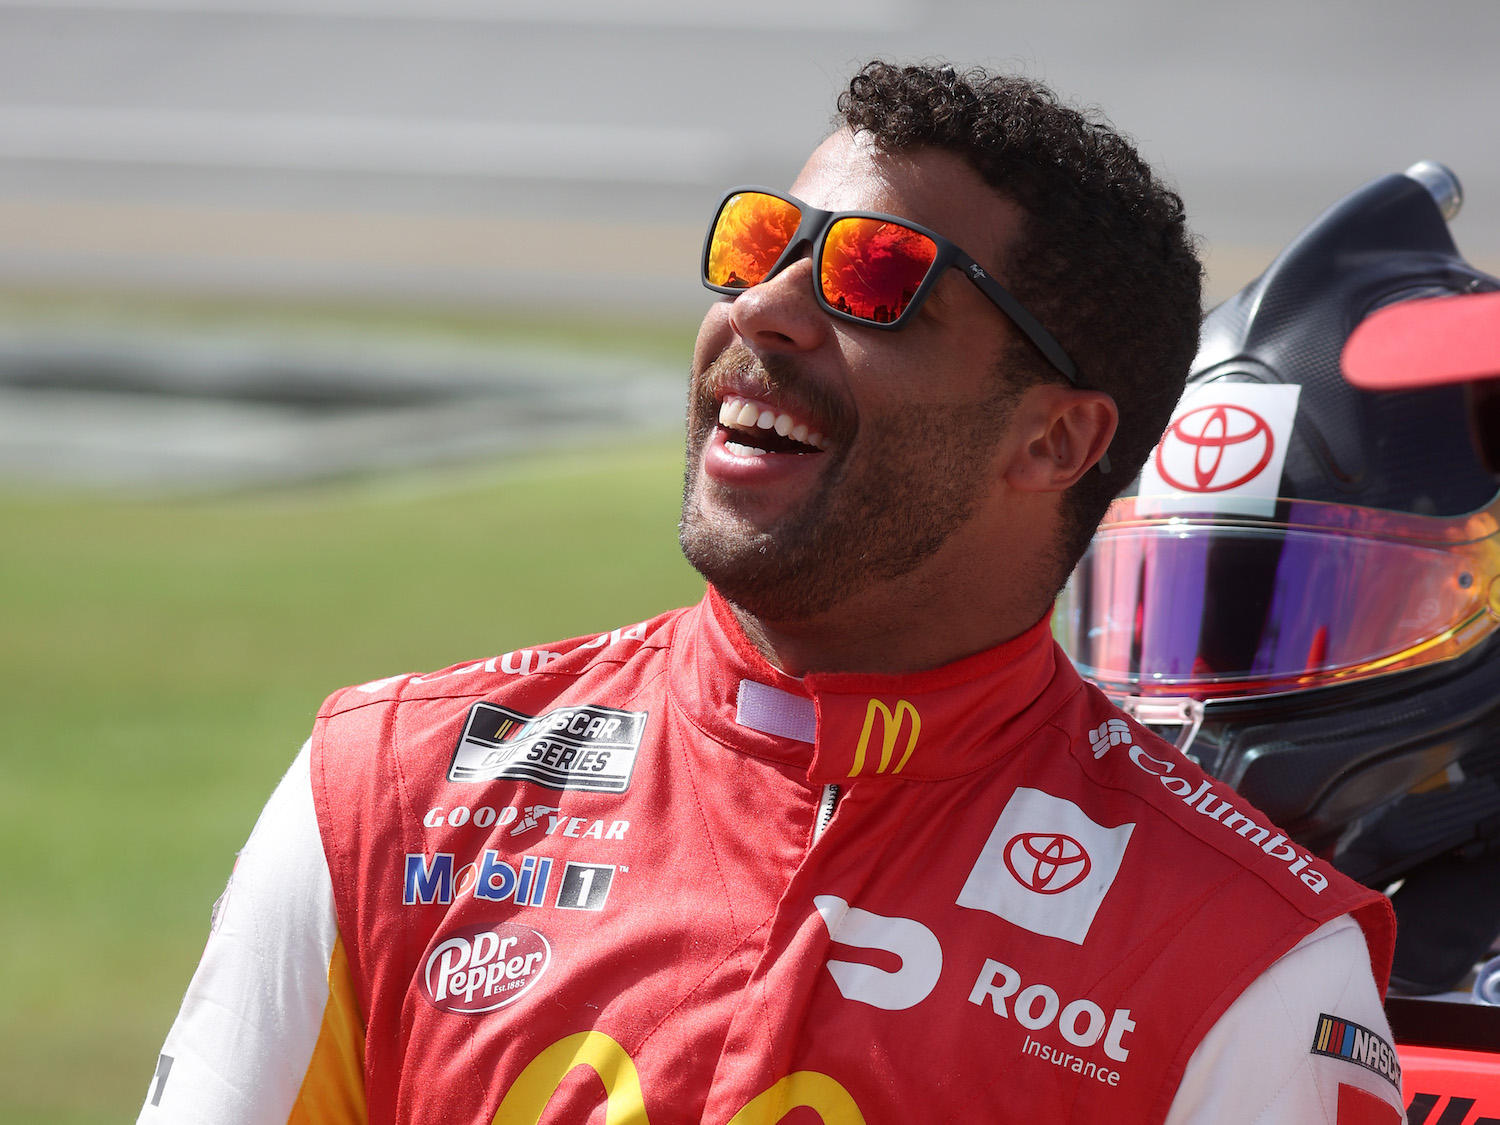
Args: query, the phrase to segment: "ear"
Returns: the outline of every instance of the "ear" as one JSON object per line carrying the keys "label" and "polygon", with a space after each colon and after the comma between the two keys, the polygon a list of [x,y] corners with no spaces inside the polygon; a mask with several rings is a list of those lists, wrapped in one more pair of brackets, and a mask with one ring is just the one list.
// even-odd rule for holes
{"label": "ear", "polygon": [[1004,477],[1009,485],[1021,492],[1061,492],[1071,487],[1103,457],[1118,425],[1118,411],[1112,398],[1102,392],[1046,383],[1028,388],[1013,416],[1017,441]]}

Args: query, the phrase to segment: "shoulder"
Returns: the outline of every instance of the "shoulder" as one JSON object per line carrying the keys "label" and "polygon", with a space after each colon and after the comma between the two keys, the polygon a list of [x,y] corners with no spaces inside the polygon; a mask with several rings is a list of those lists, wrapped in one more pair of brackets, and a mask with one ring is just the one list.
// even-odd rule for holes
{"label": "shoulder", "polygon": [[520,693],[536,701],[562,693],[583,677],[598,679],[631,668],[649,676],[652,667],[669,649],[677,621],[691,609],[684,608],[667,612],[644,622],[459,663],[432,672],[399,674],[340,689],[327,697],[317,715],[320,723],[361,709],[386,709],[403,703],[450,701],[459,706],[488,696]]}
{"label": "shoulder", "polygon": [[633,625],[454,665],[431,673],[398,675],[334,692],[321,707],[310,741],[312,789],[331,862],[357,850],[359,841],[422,819],[448,781],[477,782],[505,779],[535,781],[553,788],[614,791],[627,785],[659,680],[663,678],[677,624],[689,610],[678,610]]}
{"label": "shoulder", "polygon": [[320,843],[309,782],[309,753],[305,746],[263,810],[238,859],[226,890],[214,907],[209,938],[178,1015],[163,1046],[160,1063],[139,1120],[144,1123],[287,1120],[313,1067],[320,1037],[336,1018],[357,1026],[357,1015],[331,987],[344,964],[330,875]]}
{"label": "shoulder", "polygon": [[1198,1045],[1183,1074],[1166,1125],[1304,1122],[1401,1121],[1401,1070],[1372,972],[1367,946],[1360,926],[1346,914],[1321,925],[1270,966],[1245,989]]}
{"label": "shoulder", "polygon": [[1080,792],[1119,821],[1133,821],[1142,843],[1153,850],[1162,879],[1200,883],[1199,890],[1233,881],[1242,893],[1252,886],[1263,889],[1257,900],[1279,901],[1302,916],[1308,929],[1340,915],[1353,913],[1363,926],[1376,957],[1388,961],[1393,929],[1388,899],[1342,875],[1321,857],[1305,849],[1226,784],[1214,778],[1170,744],[1118,710],[1097,689],[1082,683],[1076,693],[1052,715],[1049,726],[1067,742],[1059,766],[1069,771]]}

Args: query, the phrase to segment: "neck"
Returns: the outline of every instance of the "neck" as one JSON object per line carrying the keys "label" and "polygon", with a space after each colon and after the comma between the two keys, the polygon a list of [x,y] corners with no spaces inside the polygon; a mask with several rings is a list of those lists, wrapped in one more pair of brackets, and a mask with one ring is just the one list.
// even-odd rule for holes
{"label": "neck", "polygon": [[746,637],[774,668],[796,677],[812,672],[905,674],[939,667],[1004,643],[1026,631],[1050,610],[1062,577],[1054,545],[1058,536],[1058,500],[1051,493],[1021,493],[1008,489],[1000,493],[909,572],[889,578],[867,574],[852,579],[840,601],[809,617],[787,620],[764,610],[753,612],[725,595]]}
{"label": "neck", "polygon": [[944,665],[1010,640],[1035,624],[1051,608],[1049,600],[995,597],[987,601],[953,597],[942,587],[928,587],[914,595],[908,587],[903,597],[880,596],[889,591],[863,590],[815,617],[796,621],[779,621],[756,615],[728,601],[745,635],[772,666],[797,678],[811,672],[836,672],[896,674],[919,672]]}

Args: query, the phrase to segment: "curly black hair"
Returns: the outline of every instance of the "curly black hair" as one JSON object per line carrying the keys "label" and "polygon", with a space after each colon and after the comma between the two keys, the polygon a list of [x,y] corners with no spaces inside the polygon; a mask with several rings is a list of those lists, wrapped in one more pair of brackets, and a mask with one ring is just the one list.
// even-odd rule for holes
{"label": "curly black hair", "polygon": [[[869,134],[881,151],[895,153],[930,148],[957,154],[999,194],[1022,207],[1026,217],[1021,240],[1001,272],[1003,282],[1049,330],[1077,364],[1083,384],[1113,396],[1119,411],[1119,427],[1109,449],[1111,473],[1090,472],[1064,497],[1062,539],[1057,545],[1060,584],[1081,556],[1112,498],[1132,480],[1159,439],[1184,386],[1197,345],[1201,315],[1201,268],[1180,197],[1158,179],[1130,142],[1101,117],[1064,104],[1047,86],[1025,78],[973,69],[962,73],[947,65],[897,65],[877,59],[860,69],[839,99],[836,125]],[[1063,378],[1019,333],[1005,366],[1022,385]]]}

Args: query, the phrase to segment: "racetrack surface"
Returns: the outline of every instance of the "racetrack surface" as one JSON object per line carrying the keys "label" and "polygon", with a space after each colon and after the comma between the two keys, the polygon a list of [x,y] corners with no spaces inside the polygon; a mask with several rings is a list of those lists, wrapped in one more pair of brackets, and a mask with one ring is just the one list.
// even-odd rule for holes
{"label": "racetrack surface", "polygon": [[1368,179],[1430,157],[1451,164],[1468,187],[1469,203],[1454,232],[1475,259],[1500,264],[1500,151],[1492,142],[1500,78],[1492,56],[1500,35],[1500,7],[1477,0],[1207,4],[1168,0],[1071,0],[1047,5],[968,0],[766,0],[750,6],[663,0],[0,0],[0,284],[375,297],[475,304],[691,313],[707,304],[694,273],[704,222],[719,191],[735,181],[785,185],[826,128],[834,96],[856,63],[875,54],[1009,65],[1048,79],[1069,98],[1103,107],[1180,186],[1208,253],[1215,300],[1243,284],[1321,208]]}
{"label": "racetrack surface", "polygon": [[567,346],[535,336],[497,340],[352,327],[303,329],[287,323],[185,325],[137,320],[129,324],[68,321],[52,324],[0,319],[0,482],[142,494],[209,492],[516,455],[543,448],[629,444],[646,435],[680,434],[684,409],[686,360],[674,364],[626,350]]}

